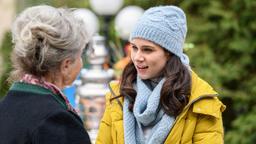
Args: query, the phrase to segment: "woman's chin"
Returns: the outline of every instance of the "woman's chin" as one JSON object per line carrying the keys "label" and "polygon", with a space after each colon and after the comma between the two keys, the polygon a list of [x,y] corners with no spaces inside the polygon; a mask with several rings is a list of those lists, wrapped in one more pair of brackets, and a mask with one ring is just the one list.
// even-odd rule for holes
{"label": "woman's chin", "polygon": [[138,74],[139,78],[143,80],[145,80],[150,79],[150,77],[146,75],[142,75]]}

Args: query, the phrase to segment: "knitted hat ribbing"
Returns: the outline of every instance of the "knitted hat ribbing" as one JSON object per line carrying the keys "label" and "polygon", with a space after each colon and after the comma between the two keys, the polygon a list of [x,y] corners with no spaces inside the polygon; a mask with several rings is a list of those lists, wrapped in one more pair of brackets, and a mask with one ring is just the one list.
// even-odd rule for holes
{"label": "knitted hat ribbing", "polygon": [[179,8],[175,6],[160,6],[158,7],[154,7],[147,10],[144,13],[140,18],[130,35],[130,40],[134,39],[135,38],[142,38],[146,40],[148,40],[157,44],[166,49],[172,53],[178,56],[184,64],[189,65],[189,61],[188,57],[184,54],[183,53],[183,47],[186,36],[187,30],[186,17],[183,11]]}

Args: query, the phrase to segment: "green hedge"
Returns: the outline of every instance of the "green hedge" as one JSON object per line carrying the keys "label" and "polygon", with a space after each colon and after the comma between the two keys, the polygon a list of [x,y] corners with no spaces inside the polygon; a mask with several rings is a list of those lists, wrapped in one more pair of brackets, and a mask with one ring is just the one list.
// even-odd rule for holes
{"label": "green hedge", "polygon": [[0,48],[0,52],[3,60],[3,67],[1,68],[3,73],[1,74],[0,75],[0,99],[5,95],[9,87],[9,85],[6,80],[8,78],[10,70],[11,70],[10,57],[10,53],[12,49],[11,39],[11,35],[10,32],[7,32],[5,35]]}
{"label": "green hedge", "polygon": [[253,144],[256,140],[256,133],[255,135],[256,123],[253,121],[256,117],[256,98],[256,63],[254,62],[256,57],[256,14],[254,11],[256,8],[256,1],[250,0],[235,0],[223,1],[219,0],[205,1],[190,0],[181,2],[181,7],[183,7],[187,13],[189,29],[187,41],[195,44],[195,48],[188,51],[191,59],[191,63],[194,68],[200,75],[214,86],[220,94],[222,100],[227,105],[227,109],[224,114],[224,122],[226,134],[225,143],[230,144]]}

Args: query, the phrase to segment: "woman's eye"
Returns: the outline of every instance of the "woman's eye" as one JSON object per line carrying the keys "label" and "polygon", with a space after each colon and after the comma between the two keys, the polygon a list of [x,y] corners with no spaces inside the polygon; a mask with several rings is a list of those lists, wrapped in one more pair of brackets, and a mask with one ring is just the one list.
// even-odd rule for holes
{"label": "woman's eye", "polygon": [[148,48],[144,48],[146,49],[143,49],[143,51],[148,52],[152,52],[153,50]]}
{"label": "woman's eye", "polygon": [[135,46],[132,46],[133,51],[134,50],[135,50],[139,49]]}

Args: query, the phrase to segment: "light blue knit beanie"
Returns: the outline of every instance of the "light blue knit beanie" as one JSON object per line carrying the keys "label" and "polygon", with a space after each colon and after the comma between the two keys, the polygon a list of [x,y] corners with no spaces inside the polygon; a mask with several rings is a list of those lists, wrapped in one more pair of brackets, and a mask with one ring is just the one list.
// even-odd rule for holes
{"label": "light blue knit beanie", "polygon": [[157,44],[174,54],[178,56],[181,60],[182,64],[189,65],[189,60],[188,56],[183,53],[183,48],[186,36],[187,30],[187,26],[185,12],[184,14],[183,10],[175,6],[159,6],[157,7],[153,7],[145,11],[138,21],[130,35],[130,40],[134,39],[135,38],[142,38],[146,40],[148,40]]}

